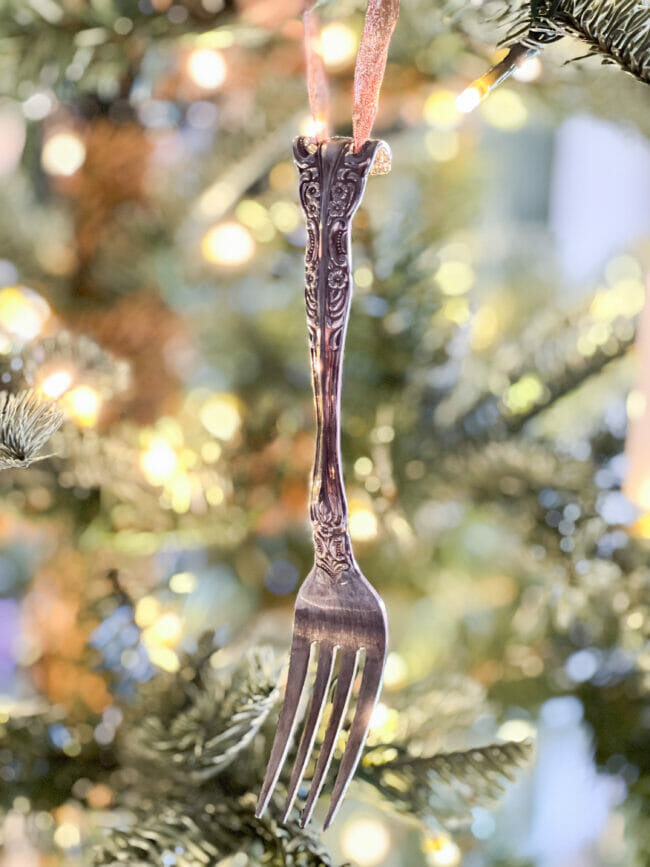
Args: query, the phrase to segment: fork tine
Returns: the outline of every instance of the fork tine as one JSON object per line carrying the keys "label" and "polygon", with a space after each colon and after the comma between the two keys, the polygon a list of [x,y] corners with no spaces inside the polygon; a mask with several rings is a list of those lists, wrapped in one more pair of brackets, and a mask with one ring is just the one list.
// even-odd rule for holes
{"label": "fork tine", "polygon": [[369,656],[367,650],[360,690],[356,710],[345,749],[332,794],[330,805],[324,824],[324,831],[328,828],[332,822],[358,764],[367,735],[372,715],[381,686],[384,659],[382,654],[373,653]]}
{"label": "fork tine", "polygon": [[311,752],[321,716],[326,701],[328,689],[334,664],[334,653],[335,649],[333,645],[324,643],[320,645],[317,670],[314,683],[313,696],[295,760],[288,789],[288,794],[281,822],[285,823],[290,813]]}
{"label": "fork tine", "polygon": [[309,822],[326,777],[334,752],[336,742],[346,711],[356,668],[357,655],[355,651],[345,649],[341,654],[341,661],[336,691],[330,719],[328,726],[320,751],[307,800],[300,818],[300,824],[303,828]]}
{"label": "fork tine", "polygon": [[291,742],[291,738],[296,721],[296,717],[300,700],[308,669],[311,645],[305,638],[294,635],[291,648],[285,695],[267,769],[258,800],[255,814],[258,819],[263,815],[275,786]]}

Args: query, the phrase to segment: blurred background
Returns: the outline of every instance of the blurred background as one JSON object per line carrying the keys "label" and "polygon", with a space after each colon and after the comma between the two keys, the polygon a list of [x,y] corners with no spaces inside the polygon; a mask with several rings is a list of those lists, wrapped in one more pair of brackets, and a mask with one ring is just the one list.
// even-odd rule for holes
{"label": "blurred background", "polygon": [[[507,32],[491,4],[403,2],[391,49],[375,132],[392,146],[393,172],[370,180],[353,228],[354,289],[344,377],[342,446],[353,543],[360,566],[387,602],[391,635],[384,691],[374,717],[366,757],[335,824],[325,835],[252,819],[276,715],[296,590],[313,563],[307,497],[315,434],[303,310],[303,230],[290,142],[310,130],[298,1],[6,0],[0,6],[0,379],[9,394],[28,388],[59,402],[66,418],[35,464],[0,472],[0,799],[2,867],[108,864],[341,865],[404,867],[601,867],[648,864],[650,775],[650,570],[650,461],[647,412],[650,327],[640,329],[650,257],[650,117],[647,85],[596,58],[571,62],[586,46],[567,36],[544,48],[470,114],[459,113],[455,97],[504,53],[495,47]],[[338,0],[321,5],[323,59],[330,75],[335,129],[350,134],[352,77],[365,6],[358,0]]]}

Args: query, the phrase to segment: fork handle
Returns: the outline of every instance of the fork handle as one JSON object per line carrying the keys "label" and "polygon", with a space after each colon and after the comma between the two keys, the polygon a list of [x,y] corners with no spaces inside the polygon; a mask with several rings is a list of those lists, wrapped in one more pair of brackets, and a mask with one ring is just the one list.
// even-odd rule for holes
{"label": "fork handle", "polygon": [[354,563],[348,529],[348,512],[340,458],[340,397],[343,352],[352,290],[350,244],[352,219],[361,201],[369,172],[382,141],[367,141],[356,154],[350,138],[332,138],[317,144],[304,136],[294,140],[294,156],[299,175],[299,194],[307,229],[305,264],[305,296],[312,379],[317,421],[317,437],[310,498],[310,516],[313,528],[316,567],[334,579],[353,567]]}

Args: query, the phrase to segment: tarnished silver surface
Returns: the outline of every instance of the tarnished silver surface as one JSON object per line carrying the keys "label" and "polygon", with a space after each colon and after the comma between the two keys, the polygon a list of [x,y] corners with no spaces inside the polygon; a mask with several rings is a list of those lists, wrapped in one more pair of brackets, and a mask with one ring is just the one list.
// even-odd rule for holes
{"label": "tarnished silver surface", "polygon": [[348,512],[340,460],[340,393],[343,351],[351,294],[350,238],[352,217],[359,206],[375,156],[388,148],[382,141],[367,141],[356,155],[352,150],[352,139],[334,138],[316,146],[304,137],[294,141],[294,154],[300,180],[300,198],[306,221],[308,236],[305,263],[305,301],[317,424],[317,439],[309,510],[313,526],[316,563],[298,592],[285,698],[257,810],[259,817],[265,810],[289,750],[313,645],[318,647],[318,662],[310,705],[290,779],[284,819],[289,815],[310,756],[336,664],[340,665],[331,713],[300,822],[304,825],[309,821],[332,759],[338,735],[344,721],[361,650],[365,658],[356,709],[334,787],[325,827],[331,823],[357,766],[381,686],[387,643],[387,621],[383,602],[355,563],[348,531]]}

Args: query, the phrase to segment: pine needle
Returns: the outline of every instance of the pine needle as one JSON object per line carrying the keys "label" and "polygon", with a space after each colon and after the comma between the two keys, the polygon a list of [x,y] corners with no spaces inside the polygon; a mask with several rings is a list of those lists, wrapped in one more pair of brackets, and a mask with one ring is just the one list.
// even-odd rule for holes
{"label": "pine needle", "polygon": [[38,456],[41,449],[63,422],[63,414],[56,404],[39,396],[31,389],[15,394],[0,391],[0,469],[19,468],[27,467],[36,460],[42,459],[47,456]]}
{"label": "pine needle", "polygon": [[393,745],[378,747],[365,755],[360,777],[372,785],[393,810],[415,815],[426,822],[432,818],[451,827],[469,820],[472,807],[494,807],[505,791],[506,783],[514,781],[518,771],[532,761],[533,743],[529,740],[520,742],[495,743],[483,747],[432,756],[415,756]]}
{"label": "pine needle", "polygon": [[565,36],[577,38],[588,46],[587,56],[600,56],[604,64],[615,64],[644,83],[650,83],[650,5],[638,0],[536,0],[532,0],[515,13],[517,22],[509,34],[507,42],[522,41],[530,45],[541,46],[551,38]]}

